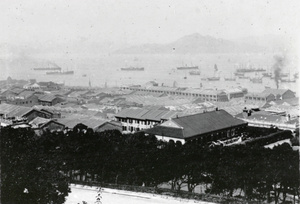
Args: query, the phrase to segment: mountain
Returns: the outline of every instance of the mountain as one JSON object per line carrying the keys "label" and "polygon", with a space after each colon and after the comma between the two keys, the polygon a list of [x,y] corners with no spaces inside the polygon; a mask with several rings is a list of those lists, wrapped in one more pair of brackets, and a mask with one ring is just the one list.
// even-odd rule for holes
{"label": "mountain", "polygon": [[227,40],[219,38],[215,38],[210,36],[204,36],[197,33],[185,36],[171,43],[165,44],[144,44],[142,45],[129,47],[124,49],[120,49],[113,53],[122,54],[142,54],[173,53],[182,54],[213,53],[244,53],[271,52],[280,50],[283,46],[274,46],[278,44],[277,40],[272,41],[270,40],[268,44],[263,39],[255,41],[255,44],[253,38],[252,42],[249,38],[242,40]]}

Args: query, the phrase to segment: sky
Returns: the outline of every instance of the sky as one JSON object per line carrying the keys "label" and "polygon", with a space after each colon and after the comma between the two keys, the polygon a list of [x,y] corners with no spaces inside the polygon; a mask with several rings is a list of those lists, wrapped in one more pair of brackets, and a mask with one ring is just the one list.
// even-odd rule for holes
{"label": "sky", "polygon": [[0,0],[0,43],[11,43],[15,44],[24,43],[58,43],[78,41],[101,42],[110,42],[128,44],[153,43],[167,43],[189,34],[198,33],[219,38],[231,39],[242,38],[249,36],[262,36],[270,34],[288,36],[295,36],[299,33],[300,23],[300,5],[299,0],[212,0],[135,0],[26,0]]}

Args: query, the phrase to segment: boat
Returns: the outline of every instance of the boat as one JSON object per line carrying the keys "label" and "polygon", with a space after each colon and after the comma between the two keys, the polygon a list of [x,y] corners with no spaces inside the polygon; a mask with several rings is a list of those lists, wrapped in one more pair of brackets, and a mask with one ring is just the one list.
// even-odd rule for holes
{"label": "boat", "polygon": [[127,67],[125,68],[121,68],[121,71],[144,71],[144,67]]}
{"label": "boat", "polygon": [[82,77],[86,77],[88,75],[84,74],[83,73]]}
{"label": "boat", "polygon": [[250,78],[250,81],[254,83],[262,83],[262,78]]}
{"label": "boat", "polygon": [[233,74],[236,76],[244,76],[244,73],[240,73],[236,72]]}
{"label": "boat", "polygon": [[295,78],[294,80],[288,79],[281,79],[281,82],[288,83],[292,83],[296,82]]}
{"label": "boat", "polygon": [[73,75],[74,73],[74,71],[58,71],[54,72],[46,72],[47,75]]}
{"label": "boat", "polygon": [[210,81],[219,81],[220,79],[220,77],[208,77],[207,80]]}
{"label": "boat", "polygon": [[200,71],[192,70],[194,71],[190,71],[189,74],[192,75],[200,75]]}
{"label": "boat", "polygon": [[238,73],[242,73],[257,72],[265,72],[266,70],[267,69],[260,68],[254,69],[256,68],[239,68],[235,71]]}
{"label": "boat", "polygon": [[190,70],[199,69],[198,66],[185,66],[181,67],[177,67],[177,70]]}
{"label": "boat", "polygon": [[263,73],[262,76],[265,77],[270,77],[271,79],[272,75],[271,73]]}
{"label": "boat", "polygon": [[49,70],[54,71],[56,70],[61,71],[61,68],[59,67],[40,67],[36,68],[33,68],[33,70],[38,71],[51,71]]}
{"label": "boat", "polygon": [[237,78],[242,79],[249,79],[251,77],[245,76],[240,76]]}
{"label": "boat", "polygon": [[236,81],[236,78],[224,78],[226,82],[227,81]]}

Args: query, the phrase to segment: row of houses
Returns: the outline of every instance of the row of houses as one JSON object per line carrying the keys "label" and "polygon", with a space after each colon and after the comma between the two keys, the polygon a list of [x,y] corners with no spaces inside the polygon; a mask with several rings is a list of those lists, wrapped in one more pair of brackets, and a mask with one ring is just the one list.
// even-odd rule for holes
{"label": "row of houses", "polygon": [[121,131],[122,131],[120,122],[112,121],[106,119],[94,117],[90,117],[86,115],[71,114],[62,116],[60,112],[54,112],[44,109],[40,109],[40,110],[29,107],[21,106],[10,104],[2,103],[0,106],[0,126],[20,126],[20,124],[26,127],[30,127],[34,129],[39,135],[44,131],[56,131],[71,130],[78,124],[86,128],[91,128],[97,132],[101,132],[107,130],[115,129]]}

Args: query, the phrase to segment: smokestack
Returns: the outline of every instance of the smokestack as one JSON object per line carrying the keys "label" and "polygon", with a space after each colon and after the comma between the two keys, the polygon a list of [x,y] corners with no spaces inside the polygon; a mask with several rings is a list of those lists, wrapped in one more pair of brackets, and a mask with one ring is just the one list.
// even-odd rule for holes
{"label": "smokestack", "polygon": [[284,57],[278,56],[274,56],[275,62],[274,66],[273,64],[274,74],[274,78],[276,85],[277,90],[279,88],[280,74],[282,69],[284,65]]}
{"label": "smokestack", "polygon": [[250,110],[248,110],[248,117],[251,116],[252,111]]}

